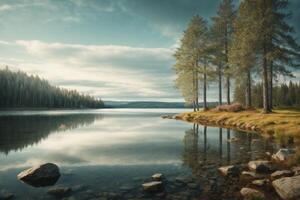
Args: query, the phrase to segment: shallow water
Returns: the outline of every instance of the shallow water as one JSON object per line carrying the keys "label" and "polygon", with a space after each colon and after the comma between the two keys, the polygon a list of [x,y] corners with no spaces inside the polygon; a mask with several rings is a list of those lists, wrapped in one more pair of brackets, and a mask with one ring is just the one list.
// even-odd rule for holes
{"label": "shallow water", "polygon": [[[179,121],[163,119],[159,116],[166,114],[173,114],[185,111],[180,109],[109,109],[105,110],[40,111],[6,112],[0,112],[0,187],[2,191],[7,191],[15,194],[15,199],[53,199],[46,193],[49,188],[34,188],[17,180],[16,175],[21,171],[36,164],[51,162],[57,164],[60,168],[62,175],[56,185],[61,185],[72,187],[73,191],[71,195],[77,199],[128,199],[132,198],[143,199],[175,199],[176,195],[180,199],[196,199],[210,196],[210,199],[218,199],[224,193],[223,188],[227,181],[217,174],[217,166],[235,163],[244,163],[257,158],[263,158],[266,152],[273,153],[278,147],[271,142],[263,139],[258,135],[232,131],[224,129],[195,125]],[[141,189],[141,184],[150,178],[152,174],[157,172],[163,173],[166,179],[166,194],[155,195],[144,193]],[[238,138],[238,142],[230,143],[227,139]],[[233,199],[234,197],[224,195],[223,199]],[[182,177],[186,179],[185,184],[178,180]]]}

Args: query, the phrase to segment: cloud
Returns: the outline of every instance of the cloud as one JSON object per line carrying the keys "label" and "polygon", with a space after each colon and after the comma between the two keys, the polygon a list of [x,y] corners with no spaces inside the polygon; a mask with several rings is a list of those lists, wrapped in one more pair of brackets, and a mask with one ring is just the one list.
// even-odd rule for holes
{"label": "cloud", "polygon": [[177,92],[173,87],[172,72],[171,68],[174,61],[172,55],[174,51],[170,48],[145,48],[115,45],[90,45],[57,43],[48,43],[35,40],[31,41],[19,40],[15,42],[19,47],[24,48],[26,54],[31,57],[31,64],[30,61],[25,64],[19,63],[19,68],[24,69],[30,72],[36,72],[43,77],[50,80],[54,84],[71,89],[76,89],[80,91],[101,97],[105,99],[129,99],[178,98]]}
{"label": "cloud", "polygon": [[12,6],[7,4],[2,4],[4,5],[0,5],[0,11],[4,11],[11,10],[14,8]]}

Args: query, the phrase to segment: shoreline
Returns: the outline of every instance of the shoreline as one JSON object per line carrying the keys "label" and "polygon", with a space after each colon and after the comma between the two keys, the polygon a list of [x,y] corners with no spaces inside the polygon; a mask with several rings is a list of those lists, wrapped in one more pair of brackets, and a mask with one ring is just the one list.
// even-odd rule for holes
{"label": "shoreline", "polygon": [[265,137],[280,136],[288,136],[296,137],[300,138],[300,112],[296,110],[284,110],[274,110],[274,112],[270,114],[263,114],[258,110],[244,111],[236,112],[214,111],[203,111],[182,113],[175,116],[174,119],[209,126],[215,127],[226,128],[245,132],[256,133],[260,134]]}

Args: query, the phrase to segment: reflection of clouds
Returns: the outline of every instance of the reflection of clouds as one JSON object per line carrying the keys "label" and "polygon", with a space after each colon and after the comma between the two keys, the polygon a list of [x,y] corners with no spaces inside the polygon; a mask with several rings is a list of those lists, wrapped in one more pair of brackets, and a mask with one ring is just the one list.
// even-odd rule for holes
{"label": "reflection of clouds", "polygon": [[[12,152],[4,161],[0,163],[0,170],[4,170],[12,168],[17,168],[28,167],[38,163],[51,162],[57,163],[60,166],[78,166],[101,165],[144,165],[167,164],[177,164],[181,163],[179,157],[181,149],[181,143],[182,137],[185,127],[178,128],[175,125],[179,123],[171,120],[163,120],[154,112],[155,116],[145,117],[142,115],[133,114],[129,116],[121,116],[115,117],[112,115],[104,116],[103,120],[98,120],[92,125],[87,127],[83,127],[73,130],[68,130],[63,133],[56,133],[51,135],[36,146],[28,148],[20,152]],[[33,161],[31,158],[35,158]]]}

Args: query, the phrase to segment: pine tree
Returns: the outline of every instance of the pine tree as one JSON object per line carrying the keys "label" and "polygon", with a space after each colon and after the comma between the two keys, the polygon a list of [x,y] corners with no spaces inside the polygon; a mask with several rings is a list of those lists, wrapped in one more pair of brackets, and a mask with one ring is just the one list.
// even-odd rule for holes
{"label": "pine tree", "polygon": [[251,94],[251,84],[252,80],[251,78],[251,74],[256,64],[256,48],[255,44],[256,38],[256,33],[249,30],[249,27],[252,27],[253,19],[256,17],[253,14],[251,5],[246,2],[241,2],[235,21],[234,26],[235,31],[233,35],[233,41],[232,41],[229,53],[229,63],[231,67],[231,73],[235,75],[235,80],[236,85],[240,85],[244,89],[245,99],[241,102],[245,102],[246,109],[252,107]]}
{"label": "pine tree", "polygon": [[[207,50],[208,30],[206,21],[202,18],[196,14],[191,20],[181,40],[181,46],[177,50],[175,54],[176,62],[174,69],[177,75],[176,84],[181,91],[186,101],[194,105],[194,110],[199,110],[199,82],[203,77],[203,95],[204,109],[208,108],[207,107],[206,100],[206,94],[207,74],[206,70],[207,66]],[[201,73],[203,76],[199,77]]]}
{"label": "pine tree", "polygon": [[215,53],[216,61],[214,62],[218,65],[218,70],[219,94],[219,104],[222,104],[222,74],[225,73],[226,77],[227,99],[227,103],[229,104],[231,103],[230,94],[230,76],[231,78],[229,67],[229,47],[231,42],[233,30],[233,22],[235,17],[235,13],[233,4],[233,0],[223,0],[218,9],[217,15],[211,19],[213,20],[212,33],[215,43],[216,52]]}

